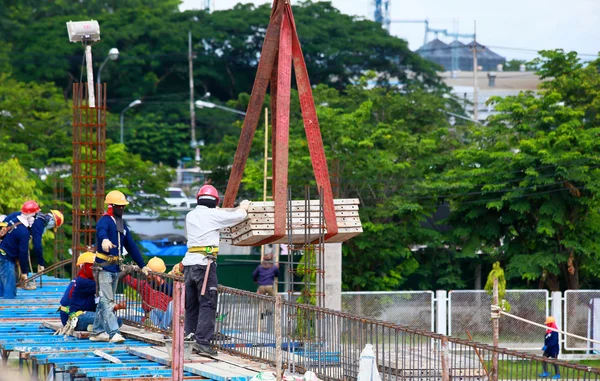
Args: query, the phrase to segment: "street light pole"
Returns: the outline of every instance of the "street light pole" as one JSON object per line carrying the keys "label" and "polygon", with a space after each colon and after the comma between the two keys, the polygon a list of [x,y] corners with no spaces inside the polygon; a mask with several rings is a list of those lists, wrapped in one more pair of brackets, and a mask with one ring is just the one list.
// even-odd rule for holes
{"label": "street light pole", "polygon": [[119,50],[116,48],[111,48],[107,56],[101,65],[98,71],[96,84],[100,85],[101,83],[101,73],[104,67],[108,61],[109,59],[113,61],[117,60],[119,56]]}
{"label": "street light pole", "polygon": [[201,108],[216,108],[220,109],[234,113],[245,116],[247,114],[246,113],[235,109],[223,106],[211,102],[201,101],[203,100],[199,100],[195,102],[196,107]]}
{"label": "street light pole", "polygon": [[139,99],[132,102],[124,109],[122,111],[120,114],[120,143],[123,144],[124,142],[124,113],[129,109],[136,106],[141,104],[143,102]]}

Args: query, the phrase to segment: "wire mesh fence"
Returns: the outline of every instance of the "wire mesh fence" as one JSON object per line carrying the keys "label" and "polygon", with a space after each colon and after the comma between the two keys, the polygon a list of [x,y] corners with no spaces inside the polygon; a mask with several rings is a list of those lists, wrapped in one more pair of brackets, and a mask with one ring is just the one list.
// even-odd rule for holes
{"label": "wire mesh fence", "polygon": [[[283,366],[291,371],[313,371],[323,380],[354,380],[358,377],[360,354],[367,343],[373,345],[378,369],[384,381],[406,379],[425,380],[432,379],[445,381],[456,380],[528,380],[548,377],[559,373],[563,379],[575,379],[596,380],[600,379],[600,369],[596,369],[470,341],[441,335],[396,324],[283,300],[280,308],[276,309],[275,298],[220,286],[216,332],[213,342],[220,350],[259,361],[274,363],[279,348]],[[281,336],[275,334],[279,323]]]}
{"label": "wire mesh fence", "polygon": [[[449,296],[449,335],[461,338],[468,338],[467,331],[471,334],[475,341],[489,344],[492,343],[492,324],[490,318],[490,308],[492,297],[484,291],[468,290],[470,291],[450,291]],[[543,323],[548,313],[548,292],[544,290],[506,290],[506,299],[510,305],[510,313],[535,322]],[[500,319],[500,342],[503,347],[526,350],[539,350],[543,344],[544,330],[526,323],[509,319]]]}
{"label": "wire mesh fence", "polygon": [[395,292],[342,292],[342,311],[353,315],[369,317],[373,319],[386,321],[415,328],[433,331],[435,327],[434,304],[434,293],[431,291],[399,291]]}
{"label": "wire mesh fence", "polygon": [[116,314],[126,324],[162,333],[169,336],[172,332],[173,304],[173,292],[174,282],[182,281],[182,278],[166,274],[151,272],[146,276],[135,266],[125,265],[119,279],[115,301],[117,305]]}
{"label": "wire mesh fence", "polygon": [[[569,290],[565,292],[564,301],[564,327],[567,332],[596,340],[600,340],[600,290]],[[600,349],[600,345],[591,343],[569,336],[565,336],[564,348],[568,350],[589,350],[597,353]]]}

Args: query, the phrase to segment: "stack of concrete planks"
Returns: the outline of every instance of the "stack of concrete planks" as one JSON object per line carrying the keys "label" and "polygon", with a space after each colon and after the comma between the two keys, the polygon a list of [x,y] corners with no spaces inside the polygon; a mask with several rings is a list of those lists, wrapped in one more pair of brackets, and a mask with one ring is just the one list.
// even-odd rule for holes
{"label": "stack of concrete planks", "polygon": [[[275,220],[274,215],[274,201],[252,202],[248,211],[248,219],[232,227],[221,230],[221,242],[239,246],[252,246],[274,235]],[[318,200],[310,200],[309,210],[306,210],[306,202],[302,200],[292,202],[292,210],[286,213],[286,236],[271,243],[290,243],[288,236],[290,230],[289,221],[291,217],[292,243],[299,244],[317,240],[322,232],[326,233],[327,231]],[[327,243],[337,243],[346,241],[362,232],[362,227],[359,215],[359,199],[334,199],[334,204],[338,227],[338,234],[325,241]]]}

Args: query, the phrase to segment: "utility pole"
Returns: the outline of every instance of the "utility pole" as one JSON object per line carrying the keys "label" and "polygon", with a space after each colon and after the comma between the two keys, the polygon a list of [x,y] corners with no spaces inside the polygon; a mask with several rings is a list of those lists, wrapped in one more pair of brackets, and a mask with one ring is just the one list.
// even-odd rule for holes
{"label": "utility pole", "polygon": [[198,165],[200,157],[199,149],[197,145],[196,136],[195,104],[194,101],[194,87],[193,64],[192,37],[191,30],[188,33],[188,50],[189,72],[190,101],[190,118],[191,140],[191,147],[195,149],[195,159]]}
{"label": "utility pole", "polygon": [[473,108],[474,106],[473,113],[474,122],[478,122],[478,80],[477,76],[478,70],[477,51],[476,28],[476,21],[474,21],[474,37],[472,50],[473,56]]}

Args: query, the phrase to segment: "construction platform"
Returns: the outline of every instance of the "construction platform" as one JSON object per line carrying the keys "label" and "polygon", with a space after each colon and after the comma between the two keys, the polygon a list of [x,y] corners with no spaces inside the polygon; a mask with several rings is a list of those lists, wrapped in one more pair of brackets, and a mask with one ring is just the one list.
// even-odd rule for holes
{"label": "construction platform", "polygon": [[[0,348],[2,356],[2,369],[0,369],[0,380],[44,380],[65,381],[84,380],[88,381],[155,380],[171,380],[171,365],[167,349],[164,345],[164,337],[160,334],[125,325],[120,329],[126,340],[123,344],[87,341],[88,332],[83,332],[67,337],[53,335],[61,325],[57,310],[60,299],[70,280],[45,276],[37,280],[38,289],[30,291],[18,289],[16,299],[9,300],[0,298]],[[225,354],[219,353],[218,359],[193,355],[184,365],[184,380],[248,381],[260,371],[274,370],[254,362]]]}

